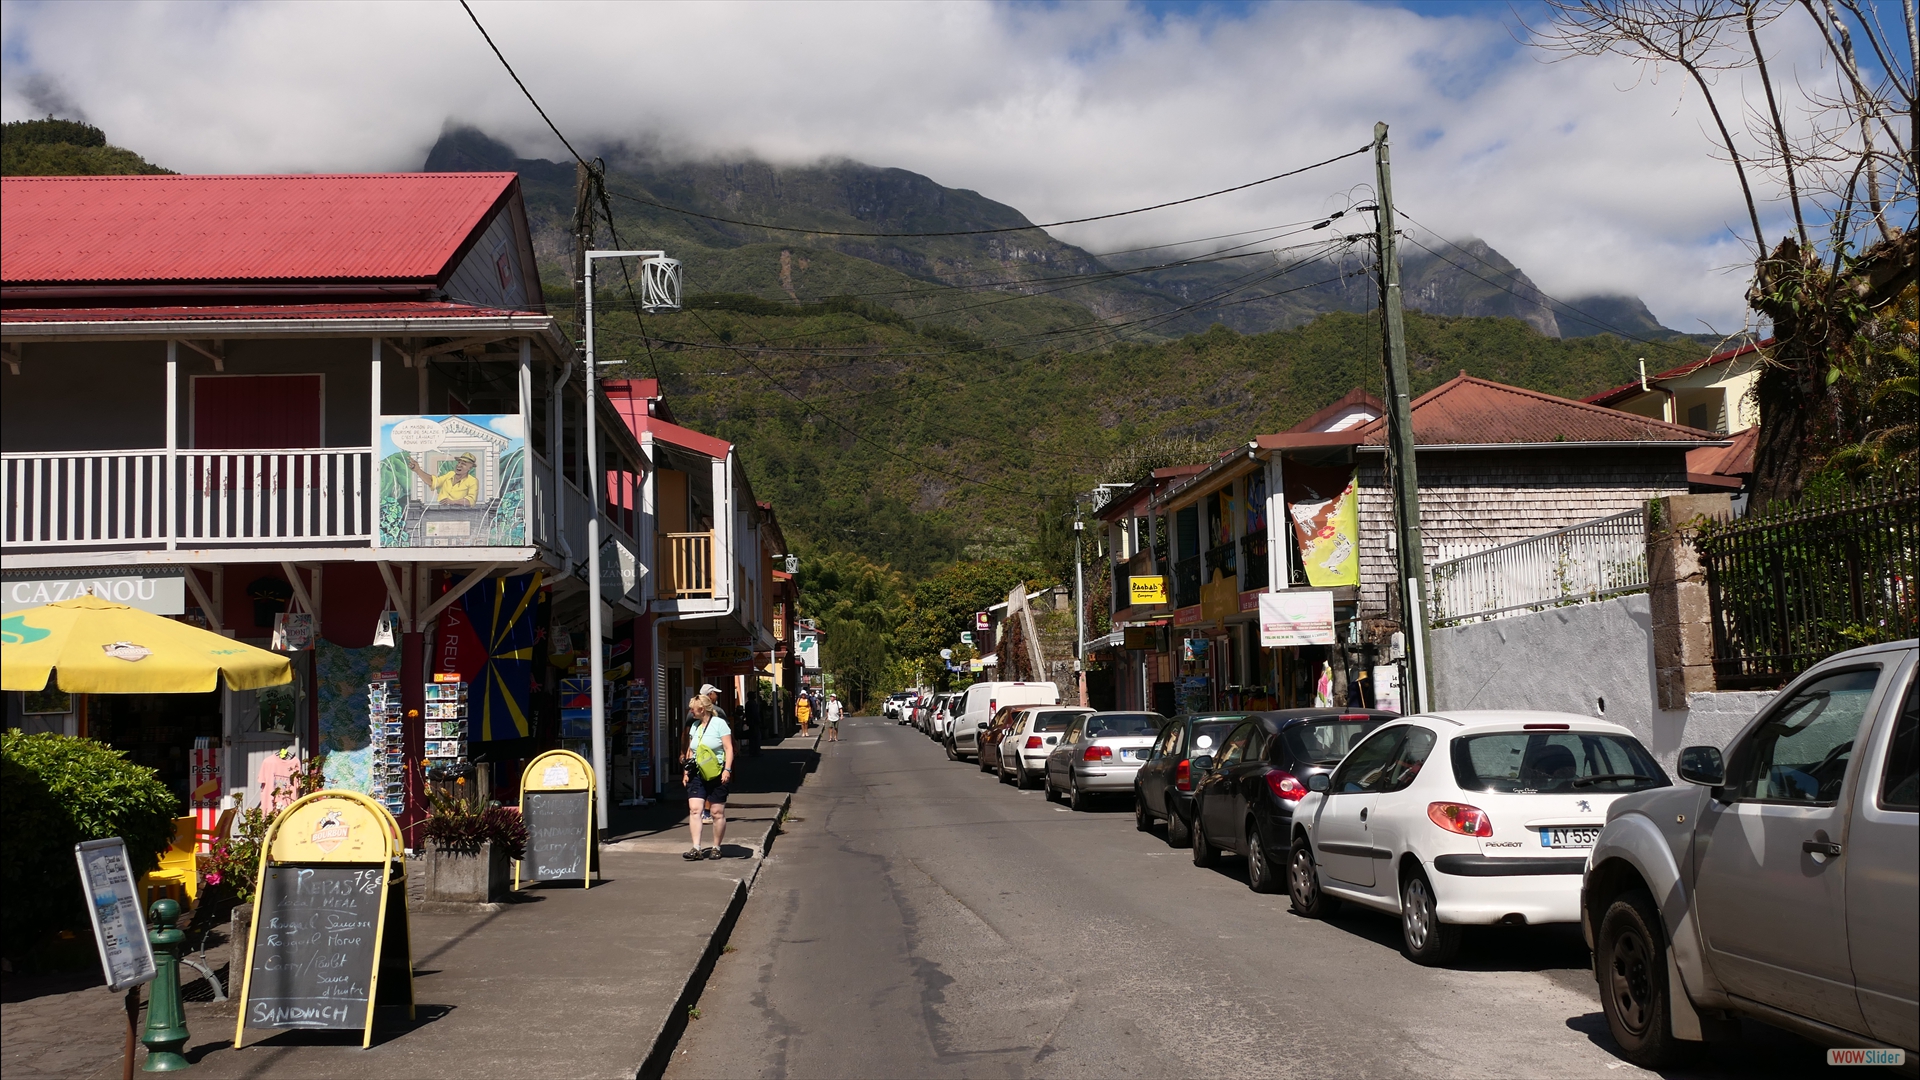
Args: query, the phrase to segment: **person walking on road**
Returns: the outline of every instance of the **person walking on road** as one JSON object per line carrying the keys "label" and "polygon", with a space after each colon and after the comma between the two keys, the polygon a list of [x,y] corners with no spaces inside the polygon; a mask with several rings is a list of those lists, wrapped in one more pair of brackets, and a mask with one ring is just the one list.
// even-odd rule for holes
{"label": "person walking on road", "polygon": [[826,715],[828,730],[828,742],[839,742],[838,726],[843,710],[842,705],[836,695],[829,695],[826,704]]}
{"label": "person walking on road", "polygon": [[797,698],[794,706],[796,719],[802,736],[808,734],[809,725],[812,714],[812,706],[810,701],[806,696],[802,695]]}
{"label": "person walking on road", "polygon": [[[688,705],[689,725],[682,755],[689,810],[688,821],[692,846],[682,857],[688,860],[720,859],[725,826],[725,810],[734,757],[731,729],[710,698],[702,694],[691,699]],[[701,844],[703,823],[712,821],[712,846],[704,849]]]}

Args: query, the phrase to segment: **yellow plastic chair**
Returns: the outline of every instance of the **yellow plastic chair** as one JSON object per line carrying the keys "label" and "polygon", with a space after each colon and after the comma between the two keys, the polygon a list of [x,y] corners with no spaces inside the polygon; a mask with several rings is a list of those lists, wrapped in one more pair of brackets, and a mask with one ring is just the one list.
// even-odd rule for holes
{"label": "yellow plastic chair", "polygon": [[181,903],[183,908],[190,909],[197,903],[200,883],[197,848],[201,842],[225,838],[231,827],[233,810],[224,811],[214,830],[204,833],[198,827],[198,819],[193,816],[173,818],[174,830],[169,847],[161,856],[159,866],[142,878],[143,907],[161,898],[171,898]]}

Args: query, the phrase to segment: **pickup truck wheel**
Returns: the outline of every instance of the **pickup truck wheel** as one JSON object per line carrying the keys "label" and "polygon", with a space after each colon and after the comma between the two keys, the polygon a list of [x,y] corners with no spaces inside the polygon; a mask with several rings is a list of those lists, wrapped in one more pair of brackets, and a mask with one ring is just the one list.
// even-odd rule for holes
{"label": "pickup truck wheel", "polygon": [[1293,910],[1304,918],[1325,919],[1336,913],[1341,903],[1337,898],[1327,896],[1320,888],[1317,877],[1317,867],[1308,841],[1303,837],[1295,841],[1290,853],[1288,875],[1288,889]]}
{"label": "pickup truck wheel", "polygon": [[1430,883],[1422,871],[1415,869],[1406,875],[1401,887],[1402,896],[1401,911],[1404,950],[1409,959],[1424,966],[1439,966],[1451,960],[1458,950],[1462,934],[1461,926],[1442,923],[1437,914],[1437,903]]}
{"label": "pickup truck wheel", "polygon": [[1672,1033],[1665,937],[1649,893],[1636,888],[1614,899],[1603,915],[1597,940],[1595,968],[1604,1010],[1611,1033],[1627,1061],[1642,1068],[1659,1070],[1681,1059],[1684,1049]]}
{"label": "pickup truck wheel", "polygon": [[1166,831],[1166,838],[1169,846],[1177,849],[1189,846],[1191,842],[1191,828],[1171,804],[1171,795],[1169,801]]}

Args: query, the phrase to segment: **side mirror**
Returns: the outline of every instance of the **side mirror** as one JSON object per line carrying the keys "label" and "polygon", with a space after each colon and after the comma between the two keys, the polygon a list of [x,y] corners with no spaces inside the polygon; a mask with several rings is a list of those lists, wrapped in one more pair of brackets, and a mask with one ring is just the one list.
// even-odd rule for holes
{"label": "side mirror", "polygon": [[1330,776],[1325,773],[1315,773],[1306,777],[1305,784],[1310,792],[1326,793],[1330,789]]}
{"label": "side mirror", "polygon": [[1719,787],[1725,784],[1725,765],[1721,751],[1714,746],[1703,745],[1686,747],[1681,750],[1678,759],[1678,771],[1682,780],[1693,784],[1710,787]]}
{"label": "side mirror", "polygon": [[1190,759],[1190,767],[1193,769],[1198,769],[1202,770],[1209,769],[1213,766],[1214,759],[1212,755],[1201,755]]}

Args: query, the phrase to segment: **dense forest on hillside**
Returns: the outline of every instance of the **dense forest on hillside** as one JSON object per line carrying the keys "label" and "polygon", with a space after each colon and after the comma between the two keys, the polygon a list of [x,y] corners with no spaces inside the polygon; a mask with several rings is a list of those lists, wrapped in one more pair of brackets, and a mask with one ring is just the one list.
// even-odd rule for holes
{"label": "dense forest on hillside", "polygon": [[0,175],[16,176],[115,175],[167,174],[171,171],[152,164],[131,151],[109,144],[103,130],[86,123],[49,117],[42,120],[8,122],[0,126]]}

